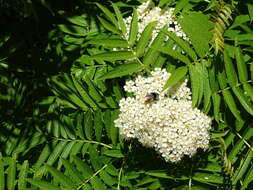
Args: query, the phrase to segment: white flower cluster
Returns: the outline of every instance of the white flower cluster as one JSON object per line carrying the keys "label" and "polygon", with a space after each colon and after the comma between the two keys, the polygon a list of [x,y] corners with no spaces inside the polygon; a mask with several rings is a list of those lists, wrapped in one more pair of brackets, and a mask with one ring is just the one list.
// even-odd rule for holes
{"label": "white flower cluster", "polygon": [[[148,1],[146,2],[145,2],[137,8],[138,16],[138,39],[140,36],[144,29],[149,23],[154,21],[158,21],[158,23],[153,33],[152,39],[154,39],[157,35],[158,34],[160,29],[164,27],[163,26],[167,24],[168,26],[168,31],[174,32],[178,37],[181,37],[186,40],[189,40],[186,35],[183,31],[181,27],[172,14],[174,10],[174,8],[169,8],[169,9],[165,11],[158,7],[156,7],[150,8],[149,6],[150,2]],[[132,16],[128,16],[125,20],[127,28],[127,35],[129,34],[132,18]],[[124,38],[128,39],[128,35]]]}
{"label": "white flower cluster", "polygon": [[[211,118],[201,112],[196,108],[192,108],[191,94],[190,89],[186,86],[187,80],[177,86],[164,91],[163,88],[170,75],[165,69],[156,68],[151,74],[152,76],[146,78],[141,76],[138,76],[135,81],[128,81],[124,87],[125,90],[134,94],[134,97],[128,97],[120,100],[120,111],[119,118],[115,120],[115,126],[119,128],[120,133],[125,139],[136,138],[145,146],[154,148],[164,157],[166,161],[177,162],[181,160],[184,155],[193,156],[196,152],[198,148],[207,149],[209,145],[209,131],[211,127]],[[157,100],[149,102],[145,102],[147,95],[156,93],[158,96]]]}

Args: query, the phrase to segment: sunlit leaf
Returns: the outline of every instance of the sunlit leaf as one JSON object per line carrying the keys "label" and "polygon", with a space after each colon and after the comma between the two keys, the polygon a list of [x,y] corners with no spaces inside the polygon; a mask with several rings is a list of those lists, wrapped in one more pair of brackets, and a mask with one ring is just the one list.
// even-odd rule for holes
{"label": "sunlit leaf", "polygon": [[149,43],[151,39],[153,30],[157,24],[157,21],[153,22],[152,22],[147,25],[142,33],[142,34],[137,44],[136,49],[136,54],[137,56],[141,56],[144,52],[146,47]]}
{"label": "sunlit leaf", "polygon": [[188,68],[185,66],[181,67],[180,67],[175,70],[171,75],[164,86],[164,89],[166,89],[173,86],[183,79],[186,75],[188,71]]}
{"label": "sunlit leaf", "polygon": [[120,31],[114,26],[108,22],[104,19],[100,17],[98,17],[99,21],[100,21],[104,28],[116,34],[120,34]]}
{"label": "sunlit leaf", "polygon": [[119,9],[116,4],[112,3],[112,5],[118,20],[118,24],[123,34],[124,35],[125,35],[127,31],[126,28],[125,23],[123,19],[123,17]]}
{"label": "sunlit leaf", "polygon": [[129,39],[129,43],[131,46],[134,45],[135,41],[137,37],[138,29],[138,14],[136,9],[133,10],[133,14],[130,30]]}
{"label": "sunlit leaf", "polygon": [[236,48],[236,60],[238,71],[239,76],[239,80],[242,82],[244,82],[248,80],[248,76],[247,67],[245,62],[241,51],[240,48]]}
{"label": "sunlit leaf", "polygon": [[193,49],[191,49],[191,48],[188,42],[187,42],[183,40],[172,32],[170,32],[166,31],[165,33],[169,36],[169,40],[174,40],[178,46],[180,46],[184,52],[190,56],[192,60],[196,60],[197,58],[197,56]]}
{"label": "sunlit leaf", "polygon": [[181,20],[180,18],[180,23],[184,31],[187,35],[190,38],[195,50],[200,57],[203,57],[209,50],[209,42],[212,36],[212,34],[208,31],[212,28],[212,24],[209,20],[208,15],[204,15],[203,13],[197,12],[191,12],[187,14],[183,14],[183,16]]}
{"label": "sunlit leaf", "polygon": [[133,62],[131,63],[125,63],[114,68],[110,71],[104,75],[100,77],[101,80],[108,79],[110,79],[123,76],[136,72],[140,71],[142,68],[142,67],[139,63]]}
{"label": "sunlit leaf", "polygon": [[109,20],[113,23],[116,28],[118,25],[117,21],[113,13],[108,9],[104,6],[98,3],[95,4],[104,12],[104,13]]}
{"label": "sunlit leaf", "polygon": [[99,54],[93,55],[89,58],[97,59],[97,58],[107,61],[125,60],[136,58],[135,57],[135,55],[130,51],[114,51],[112,52],[107,52]]}

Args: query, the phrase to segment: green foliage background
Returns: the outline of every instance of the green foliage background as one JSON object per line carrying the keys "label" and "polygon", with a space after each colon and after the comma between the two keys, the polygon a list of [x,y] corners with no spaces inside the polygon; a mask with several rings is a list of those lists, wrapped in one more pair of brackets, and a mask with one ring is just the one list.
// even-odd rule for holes
{"label": "green foliage background", "polygon": [[[253,61],[252,57],[253,49],[253,5],[251,1],[195,0],[155,0],[154,4],[163,8],[170,6],[174,7],[180,23],[192,43],[186,42],[163,28],[150,46],[148,45],[155,23],[148,24],[140,39],[136,41],[138,16],[135,9],[143,0],[103,1],[32,0],[14,1],[0,0],[0,7],[0,133],[0,190],[27,189],[53,189],[65,189],[69,190],[90,189],[100,190],[107,189],[129,189],[133,190],[176,189],[253,189],[253,117]],[[193,158],[186,158],[178,165],[167,163],[153,150],[144,148],[136,141],[125,141],[119,137],[113,121],[117,118],[119,99],[127,96],[123,90],[124,82],[138,74],[146,74],[156,67],[164,67],[173,74],[165,87],[172,86],[187,77],[193,94],[193,105],[214,118],[209,151],[199,153]],[[129,39],[125,41],[126,30],[123,18],[134,13]],[[163,41],[167,36],[171,38],[167,41]]]}

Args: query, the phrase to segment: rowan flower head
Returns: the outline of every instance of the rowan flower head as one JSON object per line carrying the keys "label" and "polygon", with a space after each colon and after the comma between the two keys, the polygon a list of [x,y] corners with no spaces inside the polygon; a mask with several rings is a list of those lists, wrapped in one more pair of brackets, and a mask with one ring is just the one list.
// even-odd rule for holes
{"label": "rowan flower head", "polygon": [[[144,29],[149,23],[154,21],[158,21],[158,23],[153,33],[152,40],[156,37],[160,30],[162,28],[166,25],[168,25],[168,31],[173,32],[178,36],[185,40],[189,40],[185,33],[183,31],[180,25],[176,20],[174,15],[173,14],[174,8],[168,8],[165,10],[160,9],[162,8],[156,7],[151,7],[149,6],[150,2],[146,1],[137,8],[138,16],[138,38],[140,37]],[[127,28],[127,34],[129,34],[132,18],[132,16],[128,16],[125,20]],[[128,36],[126,36],[127,40]]]}
{"label": "rowan flower head", "polygon": [[[198,148],[207,149],[209,145],[209,131],[211,127],[211,119],[206,115],[196,108],[192,108],[191,94],[190,90],[187,86],[187,80],[173,87],[163,91],[163,87],[171,74],[164,69],[156,68],[149,77],[138,76],[134,81],[128,81],[124,87],[125,90],[132,93],[134,97],[128,97],[120,100],[120,111],[119,118],[115,120],[115,124],[119,129],[120,134],[126,139],[133,138],[137,138],[144,146],[153,148],[159,152],[166,161],[177,162],[181,160],[184,155],[193,156],[196,152]],[[157,99],[150,102],[145,102],[145,98],[152,93],[157,94]]]}

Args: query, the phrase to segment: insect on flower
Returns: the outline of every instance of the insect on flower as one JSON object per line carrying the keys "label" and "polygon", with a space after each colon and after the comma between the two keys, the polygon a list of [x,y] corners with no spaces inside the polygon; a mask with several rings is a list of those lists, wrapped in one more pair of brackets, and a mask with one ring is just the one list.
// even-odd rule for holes
{"label": "insect on flower", "polygon": [[155,101],[159,100],[159,94],[155,92],[150,92],[152,93],[148,93],[144,98],[144,104],[148,104]]}

